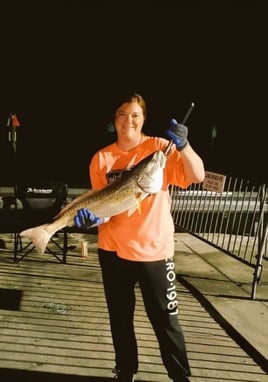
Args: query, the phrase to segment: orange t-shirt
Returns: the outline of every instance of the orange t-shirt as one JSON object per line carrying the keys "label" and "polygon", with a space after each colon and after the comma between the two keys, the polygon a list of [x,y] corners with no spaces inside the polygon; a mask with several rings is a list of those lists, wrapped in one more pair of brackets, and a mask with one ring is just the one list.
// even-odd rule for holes
{"label": "orange t-shirt", "polygon": [[[116,251],[119,257],[133,261],[153,261],[165,259],[173,256],[174,248],[174,223],[170,212],[171,202],[169,187],[171,184],[186,188],[190,184],[185,180],[183,165],[180,154],[173,145],[172,149],[167,159],[165,168],[162,189],[157,193],[146,197],[141,203],[141,211],[136,211],[129,217],[127,211],[115,216],[111,217],[109,221],[103,224],[98,227],[98,247],[110,251]],[[168,140],[160,137],[152,137],[146,136],[143,142],[132,150],[128,152],[119,151],[116,142],[100,150],[94,154],[89,167],[89,171],[92,188],[96,190],[101,189],[107,185],[109,179],[114,180],[121,172],[138,163],[145,157],[158,150],[164,150],[168,144]]]}

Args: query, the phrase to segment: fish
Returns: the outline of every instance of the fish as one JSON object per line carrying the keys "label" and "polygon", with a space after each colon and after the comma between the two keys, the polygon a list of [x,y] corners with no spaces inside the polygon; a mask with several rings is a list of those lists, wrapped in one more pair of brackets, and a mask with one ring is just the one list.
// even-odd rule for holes
{"label": "fish", "polygon": [[39,254],[44,254],[47,246],[51,238],[56,232],[61,230],[66,227],[72,227],[74,224],[74,219],[79,209],[86,208],[92,211],[94,215],[100,218],[110,218],[123,212],[127,211],[129,217],[136,211],[141,212],[141,203],[147,196],[157,193],[161,188],[163,184],[163,171],[165,167],[167,155],[164,151],[158,150],[147,156],[139,162],[131,169],[125,172],[122,177],[109,183],[103,188],[99,190],[94,190],[90,189],[75,198],[60,210],[60,211],[50,222],[26,229],[19,233],[20,237],[26,238],[30,240]]}

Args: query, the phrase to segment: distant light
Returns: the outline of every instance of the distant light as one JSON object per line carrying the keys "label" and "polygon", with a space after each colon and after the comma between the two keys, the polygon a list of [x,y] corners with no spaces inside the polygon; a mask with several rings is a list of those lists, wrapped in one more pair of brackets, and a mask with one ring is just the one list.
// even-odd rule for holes
{"label": "distant light", "polygon": [[109,122],[106,127],[107,132],[112,133],[116,132],[115,131],[114,123],[113,122]]}

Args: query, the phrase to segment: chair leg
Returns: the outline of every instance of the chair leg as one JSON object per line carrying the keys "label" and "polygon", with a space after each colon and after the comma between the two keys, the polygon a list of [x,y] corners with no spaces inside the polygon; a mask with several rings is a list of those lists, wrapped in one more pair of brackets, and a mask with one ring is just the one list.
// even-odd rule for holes
{"label": "chair leg", "polygon": [[[14,233],[15,236],[14,241],[14,263],[19,263],[23,258],[27,256],[27,254],[31,252],[34,248],[34,244],[33,246],[30,241],[27,245],[23,246],[21,237],[20,237],[19,233]],[[22,253],[20,257],[18,257],[18,253],[20,252]]]}
{"label": "chair leg", "polygon": [[56,240],[53,239],[53,237],[50,239],[52,243],[62,251],[62,261],[59,257],[59,254],[57,254],[50,248],[48,246],[46,250],[53,255],[59,260],[59,262],[66,264],[67,262],[68,244],[68,234],[66,229],[64,229],[61,231],[63,234],[63,244],[59,244]]}
{"label": "chair leg", "polygon": [[[27,245],[23,247],[22,240],[19,234],[20,233],[15,232],[14,235],[14,258],[13,256],[14,263],[18,263],[20,261],[30,252],[34,249],[34,246],[29,243]],[[52,237],[51,240],[55,246],[59,248],[62,252],[62,261],[60,258],[58,254],[56,253],[51,249],[47,247],[47,252],[51,254],[59,260],[59,262],[66,264],[67,263],[68,243],[68,235],[67,230],[63,229],[63,245],[58,244]],[[21,252],[19,251],[24,252],[20,258],[18,258],[18,253]]]}
{"label": "chair leg", "polygon": [[66,264],[67,262],[68,245],[68,233],[66,229],[64,229],[63,232],[63,263]]}
{"label": "chair leg", "polygon": [[19,249],[19,248],[22,249],[22,244],[20,235],[16,232],[14,234],[14,253],[13,260],[15,264],[17,261],[17,257]]}
{"label": "chair leg", "polygon": [[19,251],[22,251],[22,240],[19,234],[20,233],[15,232],[14,235],[14,263],[18,262],[17,256]]}

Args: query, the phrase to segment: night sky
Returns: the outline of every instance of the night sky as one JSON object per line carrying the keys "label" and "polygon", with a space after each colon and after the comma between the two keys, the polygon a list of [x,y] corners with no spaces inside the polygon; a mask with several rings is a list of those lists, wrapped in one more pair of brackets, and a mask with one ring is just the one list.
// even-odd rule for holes
{"label": "night sky", "polygon": [[[88,187],[88,163],[93,153],[99,148],[113,141],[115,137],[107,131],[107,125],[112,118],[118,99],[127,92],[136,91],[142,94],[147,102],[148,116],[144,129],[147,134],[164,136],[171,118],[183,119],[192,102],[195,106],[187,122],[190,142],[203,159],[207,170],[244,178],[258,182],[268,182],[266,129],[267,71],[267,25],[266,14],[262,7],[231,6],[217,7],[212,5],[198,6],[198,0],[192,7],[172,6],[175,2],[165,2],[166,6],[145,6],[146,1],[110,1],[108,7],[104,1],[97,2],[86,0],[61,0],[15,1],[9,0],[0,4],[1,59],[0,84],[1,99],[0,116],[0,185],[9,185],[24,180],[63,180],[71,187]],[[17,128],[17,154],[13,154],[7,139],[7,120],[10,113],[16,113],[21,126]],[[212,141],[211,132],[214,126],[218,135]]]}

